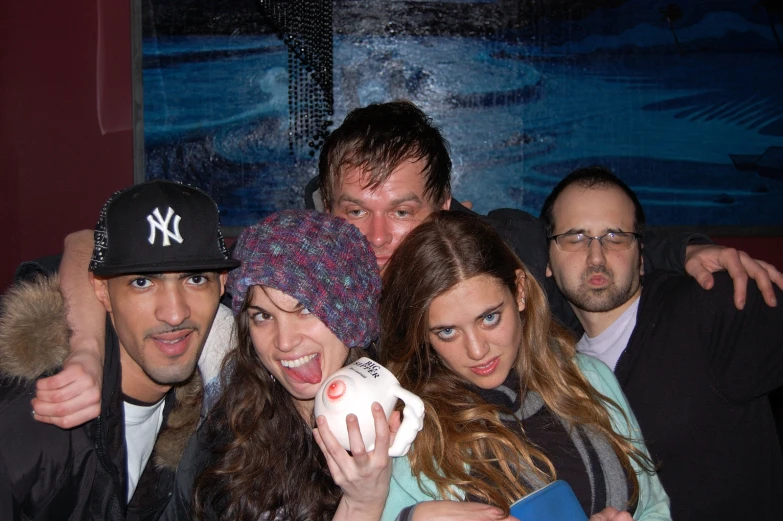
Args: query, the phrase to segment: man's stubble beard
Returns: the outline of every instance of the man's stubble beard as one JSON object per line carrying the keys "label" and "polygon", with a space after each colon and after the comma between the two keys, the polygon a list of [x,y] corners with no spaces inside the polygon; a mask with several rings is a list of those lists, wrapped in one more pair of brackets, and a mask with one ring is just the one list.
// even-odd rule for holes
{"label": "man's stubble beard", "polygon": [[[630,277],[628,281],[619,287],[612,272],[602,266],[587,269],[582,276],[579,285],[576,289],[568,287],[560,287],[563,293],[568,301],[581,310],[593,313],[604,313],[617,308],[629,301],[638,290],[640,283],[638,275]],[[610,280],[611,284],[604,288],[592,289],[587,286],[587,279],[594,274],[602,274]]]}
{"label": "man's stubble beard", "polygon": [[142,368],[149,379],[158,385],[165,386],[173,386],[184,383],[190,379],[196,371],[199,356],[180,365],[163,368],[156,367],[152,368]]}

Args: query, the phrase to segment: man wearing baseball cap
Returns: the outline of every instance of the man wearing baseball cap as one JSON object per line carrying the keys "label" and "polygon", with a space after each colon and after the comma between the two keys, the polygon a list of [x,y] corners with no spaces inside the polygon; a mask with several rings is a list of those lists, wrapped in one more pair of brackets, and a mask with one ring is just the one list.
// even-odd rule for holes
{"label": "man wearing baseball cap", "polygon": [[202,190],[164,181],[152,181],[118,192],[105,204],[95,231],[95,247],[90,265],[93,289],[107,312],[103,384],[100,417],[68,431],[33,419],[29,405],[38,378],[58,371],[69,352],[65,304],[56,277],[20,284],[3,297],[0,330],[0,519],[156,519],[168,500],[174,481],[174,473],[185,444],[198,423],[203,388],[196,365],[216,314],[228,272],[240,263],[229,258],[221,235],[216,204]]}

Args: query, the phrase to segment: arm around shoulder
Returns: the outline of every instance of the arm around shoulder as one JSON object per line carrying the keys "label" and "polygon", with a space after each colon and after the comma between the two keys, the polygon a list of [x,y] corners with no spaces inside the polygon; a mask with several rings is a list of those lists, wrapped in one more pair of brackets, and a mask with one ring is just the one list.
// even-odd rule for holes
{"label": "arm around shoulder", "polygon": [[33,405],[37,420],[57,425],[63,428],[70,428],[95,418],[100,412],[100,400],[105,337],[105,309],[95,295],[89,275],[88,268],[94,245],[92,231],[85,230],[71,234],[65,239],[63,256],[60,266],[60,286],[67,303],[67,320],[72,332],[70,343],[70,355],[59,374],[39,381]]}
{"label": "arm around shoulder", "polygon": [[64,252],[60,266],[61,288],[68,304],[68,322],[73,332],[72,351],[89,349],[102,363],[104,353],[105,331],[105,309],[96,296],[89,274],[89,265],[94,246],[93,232],[89,230],[84,230],[68,235],[64,242]]}
{"label": "arm around shoulder", "polygon": [[694,233],[683,233],[660,236],[649,230],[644,236],[643,243],[644,268],[646,273],[657,271],[669,271],[682,274],[686,273],[686,266],[688,247],[700,245],[712,245],[712,241],[706,235]]}

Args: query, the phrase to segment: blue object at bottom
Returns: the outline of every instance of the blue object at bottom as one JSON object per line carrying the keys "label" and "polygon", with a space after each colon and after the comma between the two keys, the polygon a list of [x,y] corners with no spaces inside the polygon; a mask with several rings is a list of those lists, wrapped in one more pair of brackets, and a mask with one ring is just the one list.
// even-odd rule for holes
{"label": "blue object at bottom", "polygon": [[510,507],[510,514],[521,521],[587,521],[587,517],[573,491],[566,481],[558,480],[519,500]]}

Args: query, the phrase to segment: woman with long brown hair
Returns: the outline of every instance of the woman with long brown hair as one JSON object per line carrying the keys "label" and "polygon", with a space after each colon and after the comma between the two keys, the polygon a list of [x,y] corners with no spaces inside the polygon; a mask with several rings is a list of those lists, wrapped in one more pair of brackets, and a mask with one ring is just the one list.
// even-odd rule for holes
{"label": "woman with long brown hair", "polygon": [[586,514],[602,519],[670,520],[668,499],[650,463],[639,428],[611,371],[598,360],[576,353],[572,337],[551,317],[546,297],[537,281],[496,233],[476,216],[440,211],[410,233],[392,257],[384,273],[384,287],[381,302],[381,362],[395,374],[403,386],[421,397],[426,407],[425,424],[407,457],[396,459],[383,519],[437,519],[499,519],[508,515],[510,504],[558,478],[569,482]]}
{"label": "woman with long brown hair", "polygon": [[187,448],[178,475],[178,492],[165,514],[170,519],[279,521],[378,520],[389,488],[391,464],[387,451],[394,437],[381,407],[373,403],[376,434],[375,451],[365,451],[355,415],[347,419],[351,442],[351,454],[341,448],[322,418],[313,417],[315,395],[322,382],[338,369],[362,356],[379,334],[378,301],[382,284],[374,254],[359,230],[340,218],[311,211],[287,211],[274,214],[242,232],[233,256],[242,262],[227,281],[237,322],[238,346],[228,354],[223,365],[222,391],[205,422]]}

